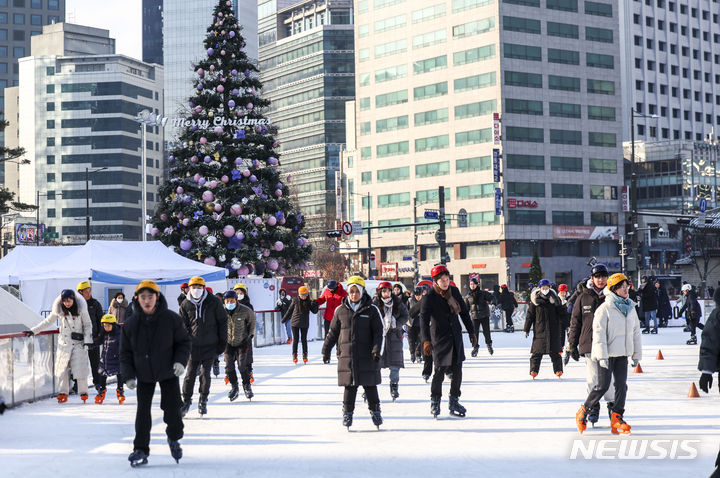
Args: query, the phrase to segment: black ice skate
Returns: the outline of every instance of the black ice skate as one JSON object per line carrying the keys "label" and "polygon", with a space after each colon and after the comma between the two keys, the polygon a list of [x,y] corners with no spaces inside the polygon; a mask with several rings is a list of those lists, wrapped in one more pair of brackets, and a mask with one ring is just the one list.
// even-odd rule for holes
{"label": "black ice skate", "polygon": [[650,333],[650,329],[649,328],[645,328],[642,330],[642,334],[648,334]]}
{"label": "black ice skate", "polygon": [[183,402],[183,404],[180,409],[181,415],[184,418],[189,410],[191,405],[192,401],[191,399],[188,399]]}
{"label": "black ice skate", "polygon": [[428,383],[430,376],[431,375],[422,375],[423,380],[424,378],[425,383]]}
{"label": "black ice skate", "polygon": [[148,464],[148,455],[144,451],[140,450],[134,450],[128,457],[131,467],[137,467]]}
{"label": "black ice skate", "polygon": [[466,417],[466,408],[459,404],[458,397],[450,396],[449,399],[449,406],[450,414],[455,416],[462,417]]}
{"label": "black ice skate", "polygon": [[396,400],[399,396],[398,387],[398,383],[390,383],[390,392],[393,402],[397,401]]}
{"label": "black ice skate", "polygon": [[207,400],[205,399],[206,400],[201,399],[198,403],[198,413],[202,416],[207,414]]}
{"label": "black ice skate", "polygon": [[219,366],[219,362],[217,359],[213,364],[212,369],[213,375],[217,378],[220,372]]}
{"label": "black ice skate", "polygon": [[182,449],[178,440],[173,440],[168,437],[167,440],[171,453],[171,455],[175,460],[178,464],[183,455]]}
{"label": "black ice skate", "polygon": [[432,398],[431,396],[431,413],[436,420],[437,417],[440,413],[440,398]]}
{"label": "black ice skate", "polygon": [[254,394],[251,388],[251,385],[249,384],[243,384],[243,390],[246,398],[249,399],[249,400],[253,398]]}
{"label": "black ice skate", "polygon": [[589,410],[586,417],[588,422],[590,422],[593,427],[595,426],[599,419],[600,406],[598,403],[597,405]]}
{"label": "black ice skate", "polygon": [[653,327],[655,328],[651,329],[650,333],[653,334],[657,334],[658,332],[658,331],[657,327]]}
{"label": "black ice skate", "polygon": [[473,357],[477,357],[479,348],[479,346],[474,346],[472,350],[471,355]]}
{"label": "black ice skate", "polygon": [[229,393],[228,392],[228,397],[231,402],[237,399],[239,395],[239,389],[237,384],[233,384],[231,389]]}
{"label": "black ice skate", "polygon": [[378,404],[378,406],[376,410],[371,410],[370,412],[373,424],[377,427],[378,431],[380,426],[383,422],[380,409]]}
{"label": "black ice skate", "polygon": [[689,345],[697,345],[697,340],[696,335],[692,335],[689,340],[687,340],[686,344]]}
{"label": "black ice skate", "polygon": [[353,412],[351,412],[343,411],[343,423],[342,421],[343,426],[347,428],[349,432],[349,430],[352,425],[353,421]]}
{"label": "black ice skate", "polygon": [[487,349],[490,355],[493,355],[494,351],[492,344],[487,344]]}

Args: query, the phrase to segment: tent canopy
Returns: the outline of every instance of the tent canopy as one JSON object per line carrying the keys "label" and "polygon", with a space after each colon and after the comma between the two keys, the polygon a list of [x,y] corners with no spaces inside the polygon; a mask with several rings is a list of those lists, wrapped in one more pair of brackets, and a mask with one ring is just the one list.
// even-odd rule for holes
{"label": "tent canopy", "polygon": [[57,261],[81,248],[80,246],[45,247],[27,246],[15,246],[0,262],[0,285],[19,284],[19,274],[39,270],[46,268],[49,264]]}

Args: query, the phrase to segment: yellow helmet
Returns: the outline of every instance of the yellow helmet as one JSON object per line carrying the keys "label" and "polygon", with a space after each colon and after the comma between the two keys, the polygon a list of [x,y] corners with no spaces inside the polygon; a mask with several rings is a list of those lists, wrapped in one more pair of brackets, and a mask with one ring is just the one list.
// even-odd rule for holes
{"label": "yellow helmet", "polygon": [[101,319],[101,323],[104,323],[117,324],[117,320],[115,316],[111,314],[104,314]]}
{"label": "yellow helmet", "polygon": [[304,286],[299,287],[298,292],[299,295],[304,295],[309,293],[309,291],[307,287],[303,285]]}
{"label": "yellow helmet", "polygon": [[202,277],[196,276],[194,277],[192,277],[189,281],[189,286],[195,285],[199,285],[206,286],[205,281]]}
{"label": "yellow helmet", "polygon": [[240,289],[246,292],[247,292],[247,288],[244,284],[240,283],[237,283],[233,288],[233,290],[237,290]]}
{"label": "yellow helmet", "polygon": [[616,285],[621,283],[623,281],[628,281],[628,279],[624,274],[620,273],[617,273],[610,276],[607,281],[607,288],[611,288]]}
{"label": "yellow helmet", "polygon": [[82,281],[77,284],[77,291],[81,291],[85,289],[91,288],[91,285],[89,281]]}
{"label": "yellow helmet", "polygon": [[365,282],[361,277],[357,276],[353,276],[348,279],[347,284],[348,288],[348,290],[351,285],[356,284],[364,288],[365,288]]}
{"label": "yellow helmet", "polygon": [[159,294],[160,292],[159,288],[155,282],[151,280],[143,280],[137,285],[136,289],[136,293],[142,290],[143,289],[147,289],[151,290],[156,293]]}

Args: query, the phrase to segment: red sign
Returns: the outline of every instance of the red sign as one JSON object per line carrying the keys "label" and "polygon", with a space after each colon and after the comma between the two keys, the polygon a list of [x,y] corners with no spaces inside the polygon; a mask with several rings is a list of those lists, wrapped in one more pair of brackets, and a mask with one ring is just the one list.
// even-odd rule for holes
{"label": "red sign", "polygon": [[493,113],[493,141],[494,145],[500,145],[501,132],[500,117],[499,113]]}
{"label": "red sign", "polygon": [[371,252],[370,255],[370,261],[374,261],[375,259],[375,253]]}
{"label": "red sign", "polygon": [[534,200],[521,200],[514,198],[508,198],[508,208],[512,209],[519,208],[538,208],[538,203]]}
{"label": "red sign", "polygon": [[521,263],[521,267],[525,268],[529,268],[531,265],[531,263]]}
{"label": "red sign", "polygon": [[323,274],[323,272],[322,271],[310,270],[305,270],[307,271],[303,271],[303,276],[309,278],[321,278]]}
{"label": "red sign", "polygon": [[343,223],[342,224],[342,230],[345,235],[349,235],[352,234],[353,228],[351,223],[349,222],[345,222]]}
{"label": "red sign", "polygon": [[379,267],[379,272],[378,279],[384,279],[396,281],[398,278],[398,272],[397,263],[381,263]]}
{"label": "red sign", "polygon": [[622,207],[624,212],[629,212],[630,210],[630,206],[629,195],[627,186],[622,186],[621,191],[621,197]]}

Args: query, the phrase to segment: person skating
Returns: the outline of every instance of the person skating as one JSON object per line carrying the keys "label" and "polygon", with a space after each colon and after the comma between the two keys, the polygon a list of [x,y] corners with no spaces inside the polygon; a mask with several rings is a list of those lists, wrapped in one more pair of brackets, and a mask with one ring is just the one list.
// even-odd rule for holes
{"label": "person skating", "polygon": [[422,362],[422,345],[419,339],[420,333],[420,321],[419,317],[420,313],[422,297],[423,297],[422,288],[416,287],[413,292],[413,296],[409,300],[409,306],[408,337],[409,350],[412,364],[417,360]]}
{"label": "person skating", "polygon": [[338,385],[344,387],[343,408],[343,426],[349,428],[352,424],[358,387],[363,385],[373,423],[379,429],[382,419],[377,385],[381,383],[381,376],[379,363],[383,337],[383,327],[380,310],[372,304],[372,300],[365,291],[365,281],[356,275],[347,279],[348,294],[336,311],[323,344],[322,351],[323,363],[329,363],[332,348],[337,344],[338,368]]}
{"label": "person skating", "polygon": [[468,332],[472,346],[477,346],[477,339],[467,307],[458,289],[450,284],[449,270],[443,265],[437,265],[431,269],[432,287],[421,306],[421,331],[425,355],[432,355],[435,367],[431,388],[431,412],[434,417],[439,415],[443,381],[446,374],[450,376],[451,383],[449,399],[449,407],[451,415],[465,416],[467,410],[459,403],[462,379],[462,363],[465,359],[462,331],[459,316]]}
{"label": "person skating", "polygon": [[341,284],[334,280],[330,280],[327,287],[316,301],[318,306],[325,304],[327,305],[323,314],[324,322],[323,320],[324,332],[326,335],[333,317],[335,309],[341,304],[343,299],[347,296],[347,293]]}
{"label": "person skating", "polygon": [[393,295],[398,297],[406,308],[409,308],[408,301],[409,301],[409,297],[404,294],[403,288],[402,284],[398,282],[393,285],[392,291]]}
{"label": "person skating", "polygon": [[[248,291],[247,287],[241,283],[237,283],[233,288],[238,295],[238,302],[254,311],[254,307],[251,302]],[[250,346],[249,353],[247,360],[248,362],[248,367],[251,377],[250,380],[252,384],[254,382],[253,367],[254,358],[253,353],[253,348]]]}
{"label": "person skating", "polygon": [[505,332],[512,333],[514,332],[514,328],[512,316],[519,305],[513,293],[509,291],[507,285],[503,284],[501,287],[501,291],[499,301],[499,305],[504,312],[506,323]]}
{"label": "person skating", "polygon": [[532,328],[533,334],[533,340],[531,348],[530,367],[530,374],[534,380],[538,374],[542,357],[546,354],[550,355],[555,375],[561,377],[563,373],[563,366],[561,354],[564,340],[564,332],[568,321],[566,309],[555,291],[551,288],[550,283],[547,279],[543,279],[538,282],[538,287],[532,291],[524,325],[524,334],[527,338]]}
{"label": "person skating", "polygon": [[228,315],[228,326],[227,345],[225,351],[225,369],[228,380],[231,386],[231,390],[228,395],[230,401],[234,401],[239,395],[238,382],[236,367],[240,372],[243,390],[246,398],[251,399],[254,395],[252,391],[248,363],[249,351],[252,346],[252,340],[256,331],[256,316],[253,310],[237,302],[237,294],[233,289],[224,293],[224,305]]}
{"label": "person skating", "polygon": [[[276,303],[276,308],[280,313],[280,319],[284,316],[290,306],[292,301],[290,297],[287,296],[287,292],[283,289],[280,289],[279,293],[279,297]],[[290,322],[285,322],[286,337],[287,336],[286,344],[292,343],[292,331]]]}
{"label": "person skating", "polygon": [[123,404],[125,400],[124,391],[124,384],[120,370],[119,352],[121,336],[121,331],[115,316],[111,314],[106,314],[101,318],[101,323],[103,330],[100,337],[102,346],[100,357],[99,373],[101,378],[99,384],[100,388],[98,394],[95,398],[95,403],[102,404],[106,397],[108,376],[117,376],[116,396],[120,404]]}
{"label": "person skating", "polygon": [[702,310],[695,293],[690,284],[686,284],[681,287],[681,292],[685,297],[684,302],[677,315],[680,316],[684,313],[687,318],[688,327],[691,335],[689,340],[685,343],[689,345],[693,345],[697,344],[696,331],[697,328],[703,328],[702,324],[699,323],[702,316]]}
{"label": "person skating", "polygon": [[[465,297],[465,301],[467,306],[473,323],[475,336],[479,337],[480,330],[481,326],[487,348],[491,356],[494,353],[491,336],[489,323],[490,311],[490,305],[493,300],[492,294],[480,288],[476,278],[471,278],[469,282],[469,291]],[[472,357],[476,357],[480,346],[476,345],[473,348],[471,353]]]}
{"label": "person skating", "polygon": [[179,308],[187,297],[189,291],[189,287],[188,283],[182,283],[180,287],[181,293],[180,293],[177,298]]}
{"label": "person skating", "polygon": [[183,437],[183,427],[179,378],[184,372],[191,350],[191,339],[181,317],[167,308],[167,302],[156,283],[147,279],[137,285],[135,298],[133,300],[135,312],[130,316],[122,328],[122,337],[120,343],[120,371],[128,389],[137,389],[137,405],[133,451],[128,458],[132,466],[146,465],[150,450],[150,433],[152,425],[151,408],[156,385],[160,384],[161,398],[160,403],[166,428],[167,441],[173,458],[178,462],[182,456],[182,450],[178,441]]}
{"label": "person skating", "polygon": [[659,280],[655,283],[658,299],[658,306],[657,315],[659,322],[659,327],[666,328],[670,319],[672,318],[672,308],[669,296],[665,287],[661,283]]}
{"label": "person skating", "polygon": [[[651,276],[652,277],[643,276],[641,279],[640,292],[641,306],[644,315],[645,327],[642,331],[642,333],[648,333],[657,334],[658,324],[657,314],[658,304],[658,293],[655,287],[655,277]],[[650,330],[650,323],[651,319],[653,323],[653,328]]]}
{"label": "person skating", "polygon": [[[701,376],[699,381],[700,389],[704,392],[708,394],[713,384],[713,373],[720,371],[720,288],[714,291],[713,299],[715,307],[708,318],[701,334],[701,342],[699,356],[698,370],[701,371]],[[718,453],[715,463],[716,468],[712,477],[720,476],[720,451]]]}
{"label": "person skating", "polygon": [[614,381],[615,393],[611,413],[611,433],[616,434],[629,434],[631,427],[623,420],[627,390],[628,357],[632,358],[632,367],[636,367],[642,357],[641,331],[634,302],[628,297],[629,287],[627,276],[618,272],[609,277],[604,293],[607,299],[597,308],[593,321],[592,346],[591,358],[598,363],[598,382],[576,414],[576,424],[581,434],[586,428],[588,411],[596,406]]}
{"label": "person skating", "polygon": [[58,377],[58,391],[57,400],[59,404],[67,402],[70,390],[69,371],[72,370],[83,404],[88,398],[88,349],[93,346],[93,326],[88,311],[86,302],[81,294],[69,289],[64,289],[54,302],[50,314],[40,323],[25,333],[29,336],[44,330],[57,321],[59,325],[58,341],[54,369],[55,376]]}
{"label": "person skating", "polygon": [[187,366],[188,370],[183,383],[183,402],[182,413],[184,417],[191,405],[194,386],[199,367],[202,367],[198,407],[198,412],[202,415],[207,414],[207,402],[210,389],[210,371],[214,361],[225,349],[227,342],[227,314],[221,301],[207,291],[203,277],[194,277],[189,280],[190,290],[189,295],[180,308],[180,314],[192,339],[192,347],[189,361]]}
{"label": "person skating", "polygon": [[403,341],[403,327],[409,319],[408,312],[400,296],[394,294],[390,282],[381,282],[376,289],[376,295],[373,299],[373,303],[380,311],[383,321],[383,328],[384,344],[381,356],[381,368],[390,368],[390,392],[393,402],[399,397],[399,374],[400,368],[404,368]]}
{"label": "person skating", "polygon": [[[581,291],[575,302],[571,316],[570,330],[568,336],[568,347],[570,356],[577,362],[581,355],[585,357],[587,394],[591,392],[598,383],[598,365],[591,357],[593,338],[593,320],[597,309],[606,299],[604,292],[608,277],[608,270],[604,264],[596,264],[591,270],[591,276],[585,283],[578,286]],[[608,417],[611,414],[615,393],[612,381],[604,396],[608,410]],[[600,406],[599,401],[596,406],[588,411],[588,420],[594,425],[599,420]]]}
{"label": "person skating", "polygon": [[301,286],[298,290],[298,296],[293,298],[292,303],[282,319],[282,323],[291,322],[293,336],[292,349],[292,355],[293,361],[296,365],[298,361],[298,342],[302,342],[303,362],[307,364],[308,358],[307,333],[309,326],[309,317],[310,313],[316,314],[318,310],[318,302],[309,298],[309,291],[306,286]]}
{"label": "person skating", "polygon": [[101,321],[104,314],[102,306],[96,299],[92,297],[92,290],[90,282],[86,281],[80,281],[76,287],[77,291],[85,300],[89,317],[91,321],[93,330],[93,343],[87,347],[89,361],[92,375],[93,385],[99,395],[99,388],[101,380],[101,376],[98,371],[99,366],[100,354],[99,348],[100,336],[102,330]]}

